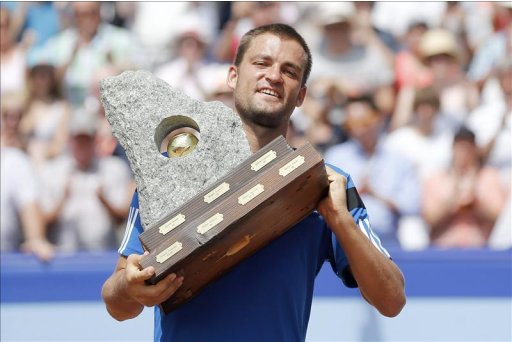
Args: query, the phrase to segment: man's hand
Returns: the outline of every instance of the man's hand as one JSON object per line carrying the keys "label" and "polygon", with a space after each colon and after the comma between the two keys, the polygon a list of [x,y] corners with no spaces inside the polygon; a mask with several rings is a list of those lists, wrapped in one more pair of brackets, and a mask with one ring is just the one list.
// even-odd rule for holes
{"label": "man's hand", "polygon": [[328,177],[329,184],[329,188],[328,195],[318,203],[317,209],[322,216],[327,219],[334,217],[338,217],[340,214],[345,215],[350,215],[347,208],[346,195],[346,185],[347,179],[342,175],[336,172],[328,166],[326,166],[326,170]]}
{"label": "man's hand", "polygon": [[183,283],[183,277],[178,277],[173,273],[169,275],[155,285],[146,285],[145,280],[149,279],[154,275],[155,271],[151,266],[140,271],[140,259],[149,253],[145,251],[144,255],[133,254],[128,256],[123,279],[127,295],[144,306],[152,306],[160,304],[172,296]]}
{"label": "man's hand", "polygon": [[156,285],[146,285],[145,280],[151,278],[155,272],[154,268],[150,267],[141,270],[140,261],[147,252],[142,255],[133,254],[127,257],[120,256],[115,271],[107,280],[103,286],[102,291],[102,297],[111,316],[120,321],[136,317],[142,312],[145,306],[152,306],[157,305],[163,302],[173,295],[183,282],[183,277],[178,277],[174,274],[170,274]]}

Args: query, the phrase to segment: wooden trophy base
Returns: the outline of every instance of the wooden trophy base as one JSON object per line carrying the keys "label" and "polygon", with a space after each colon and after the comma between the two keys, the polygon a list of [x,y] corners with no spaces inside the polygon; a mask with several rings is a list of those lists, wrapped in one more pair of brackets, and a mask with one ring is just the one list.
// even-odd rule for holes
{"label": "wooden trophy base", "polygon": [[[322,157],[309,143],[294,151],[288,148],[270,164],[239,186],[198,215],[178,225],[154,248],[141,261],[141,267],[154,266],[156,275],[148,281],[153,285],[169,274],[174,273],[185,276],[183,284],[168,300],[160,305],[165,314],[174,310],[198,294],[203,288],[239,263],[270,243],[312,212],[320,199],[327,194],[328,182]],[[219,182],[232,184],[233,173]],[[189,204],[185,204],[182,210],[186,209]]]}

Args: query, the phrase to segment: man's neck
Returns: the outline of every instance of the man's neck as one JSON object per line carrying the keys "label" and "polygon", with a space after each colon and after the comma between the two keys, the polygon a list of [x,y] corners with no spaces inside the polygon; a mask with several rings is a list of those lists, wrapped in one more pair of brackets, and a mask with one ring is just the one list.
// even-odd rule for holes
{"label": "man's neck", "polygon": [[251,149],[251,152],[255,153],[276,138],[281,135],[286,136],[287,128],[276,128],[274,129],[266,127],[255,125],[248,124],[244,122],[243,123],[244,130]]}

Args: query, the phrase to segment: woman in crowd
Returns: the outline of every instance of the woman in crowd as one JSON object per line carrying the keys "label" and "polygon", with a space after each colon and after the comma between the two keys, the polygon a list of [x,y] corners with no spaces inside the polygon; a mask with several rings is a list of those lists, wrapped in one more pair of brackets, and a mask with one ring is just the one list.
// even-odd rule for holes
{"label": "woman in crowd", "polygon": [[37,165],[41,165],[45,160],[53,158],[61,154],[65,149],[68,138],[68,125],[70,113],[70,109],[67,101],[63,100],[59,91],[59,85],[55,75],[55,70],[53,66],[48,64],[37,64],[30,69],[28,73],[28,102],[26,114],[22,123],[22,131],[28,138],[27,152]]}

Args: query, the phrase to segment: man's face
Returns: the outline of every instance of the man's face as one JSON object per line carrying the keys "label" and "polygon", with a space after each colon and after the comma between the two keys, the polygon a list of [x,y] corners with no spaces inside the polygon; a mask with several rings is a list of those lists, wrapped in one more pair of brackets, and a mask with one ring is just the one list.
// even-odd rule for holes
{"label": "man's face", "polygon": [[345,126],[350,136],[359,141],[362,145],[367,146],[373,145],[377,141],[381,126],[381,120],[378,113],[377,113],[367,104],[363,102],[354,102],[349,104],[345,107],[346,113]]}
{"label": "man's face", "polygon": [[324,36],[328,44],[337,44],[341,41],[346,42],[350,41],[351,29],[350,25],[348,21],[341,21],[343,22],[334,23],[324,26]]}
{"label": "man's face", "polygon": [[464,140],[458,140],[453,143],[453,164],[456,169],[464,169],[468,167],[472,166],[476,164],[478,159],[478,151],[476,145],[472,142]]}
{"label": "man's face", "polygon": [[276,128],[288,125],[288,120],[294,109],[302,104],[306,93],[306,87],[301,85],[305,67],[306,55],[300,44],[294,40],[282,39],[270,33],[266,33],[253,39],[242,60],[239,67],[231,66],[228,75],[228,86],[234,90],[235,106],[243,121],[249,122],[263,127]]}
{"label": "man's face", "polygon": [[76,27],[80,34],[88,37],[92,37],[95,35],[99,25],[101,21],[100,10],[100,3],[90,2],[76,2],[73,7]]}
{"label": "man's face", "polygon": [[71,137],[70,144],[70,149],[75,160],[77,164],[80,169],[86,169],[90,166],[95,154],[94,147],[95,149],[94,136],[86,134],[78,134]]}

